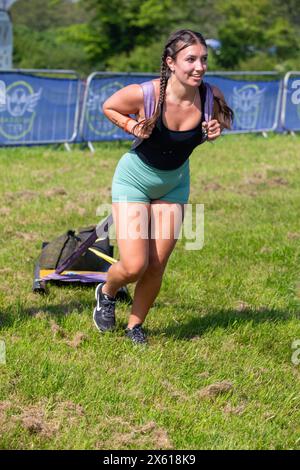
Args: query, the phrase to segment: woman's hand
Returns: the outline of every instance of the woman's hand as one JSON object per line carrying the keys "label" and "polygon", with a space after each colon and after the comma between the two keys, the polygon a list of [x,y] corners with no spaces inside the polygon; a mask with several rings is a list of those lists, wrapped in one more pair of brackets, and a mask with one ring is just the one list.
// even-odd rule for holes
{"label": "woman's hand", "polygon": [[215,119],[214,119],[207,122],[203,122],[202,127],[207,133],[207,139],[208,141],[212,141],[216,139],[221,135],[221,131],[222,131],[220,123]]}
{"label": "woman's hand", "polygon": [[145,121],[145,119],[142,120],[138,122],[137,122],[133,120],[133,123],[130,122],[130,126],[128,125],[129,130],[130,128],[130,133],[134,135],[134,136],[138,138],[145,139],[149,138],[152,132],[153,128],[153,127],[149,129],[149,128],[146,130],[142,129],[142,126]]}

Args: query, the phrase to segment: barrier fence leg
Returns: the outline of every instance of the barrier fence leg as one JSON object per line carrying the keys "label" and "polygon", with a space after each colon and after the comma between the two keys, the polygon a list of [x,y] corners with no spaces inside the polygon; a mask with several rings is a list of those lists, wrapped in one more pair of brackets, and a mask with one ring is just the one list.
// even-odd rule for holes
{"label": "barrier fence leg", "polygon": [[268,138],[268,136],[267,132],[263,131],[262,134],[262,135],[264,138]]}
{"label": "barrier fence leg", "polygon": [[95,153],[95,150],[92,144],[93,143],[89,141],[88,144],[88,146],[91,152],[94,153]]}
{"label": "barrier fence leg", "polygon": [[71,148],[69,144],[68,143],[64,143],[64,145],[65,149],[69,152],[71,152]]}

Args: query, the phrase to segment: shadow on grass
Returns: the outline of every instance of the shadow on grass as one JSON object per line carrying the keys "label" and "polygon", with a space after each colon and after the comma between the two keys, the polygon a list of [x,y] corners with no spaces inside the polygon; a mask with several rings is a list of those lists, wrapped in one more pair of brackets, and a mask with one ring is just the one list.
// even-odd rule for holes
{"label": "shadow on grass", "polygon": [[[247,323],[251,323],[257,325],[264,323],[282,323],[295,318],[300,319],[300,314],[286,310],[274,309],[245,309],[241,311],[233,309],[216,309],[212,308],[205,314],[201,311],[193,308],[193,317],[189,312],[186,322],[163,326],[160,328],[146,326],[151,336],[157,336],[162,335],[179,339],[191,339],[197,336],[201,336],[206,332],[217,328],[221,328],[225,329]],[[75,312],[79,314],[84,310],[88,310],[92,313],[95,306],[94,296],[92,294],[89,299],[72,301],[61,304],[44,304],[38,307],[26,308],[19,307],[14,310],[13,306],[8,307],[6,311],[0,311],[0,328],[13,326],[17,322],[19,324],[33,318],[38,314],[46,314],[57,320]],[[181,316],[191,310],[191,305],[176,305],[176,311]],[[124,324],[119,318],[118,323]]]}
{"label": "shadow on grass", "polygon": [[[31,307],[23,307],[19,304],[14,305],[10,305],[5,309],[0,309],[0,332],[2,328],[11,327],[17,323],[19,325],[39,315],[45,314],[58,321],[68,315],[75,313],[79,315],[84,311],[88,310],[91,314],[91,322],[92,320],[92,313],[95,307],[94,286],[89,286],[90,292],[84,287],[76,285],[60,285],[60,291],[66,290],[69,294],[70,289],[74,289],[74,300],[67,300],[62,303],[51,303],[47,301],[47,294],[36,294],[36,299],[40,299],[40,303],[36,304],[36,303]],[[131,299],[123,298],[123,300],[119,300],[118,304],[130,306]],[[85,294],[84,299],[81,298],[81,291]]]}
{"label": "shadow on grass", "polygon": [[[189,313],[189,318],[186,323],[169,325],[164,328],[155,328],[151,329],[151,334],[152,336],[163,334],[164,336],[171,337],[178,339],[191,339],[197,336],[201,336],[206,332],[217,328],[221,328],[225,329],[248,323],[255,325],[266,323],[283,323],[294,318],[300,319],[300,314],[293,313],[278,309],[260,309],[256,310],[252,309],[246,309],[242,311],[231,309],[212,309],[205,314],[196,311],[192,319]],[[184,310],[184,306],[178,306],[177,311]]]}

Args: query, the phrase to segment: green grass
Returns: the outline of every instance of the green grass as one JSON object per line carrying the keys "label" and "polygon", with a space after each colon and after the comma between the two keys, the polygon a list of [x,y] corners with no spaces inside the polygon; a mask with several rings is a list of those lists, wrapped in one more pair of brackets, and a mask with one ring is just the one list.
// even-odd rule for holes
{"label": "green grass", "polygon": [[[130,307],[124,304],[117,306],[118,327],[116,332],[100,335],[93,326],[91,315],[94,304],[94,289],[87,287],[50,287],[48,296],[41,296],[31,293],[33,266],[43,240],[50,240],[67,229],[97,223],[96,209],[102,202],[110,202],[110,186],[115,164],[128,147],[127,143],[99,144],[94,155],[78,149],[71,152],[46,148],[0,149],[0,240],[0,339],[6,343],[6,364],[0,365],[0,449],[300,449],[300,366],[292,363],[292,341],[300,339],[299,226],[300,188],[299,138],[284,136],[231,136],[198,148],[191,158],[192,191],[191,203],[205,203],[205,244],[201,251],[185,251],[185,240],[180,240],[169,262],[160,294],[146,321],[149,338],[149,348],[136,348],[125,340],[123,331]],[[230,383],[225,391],[210,395],[206,387],[221,382]]]}

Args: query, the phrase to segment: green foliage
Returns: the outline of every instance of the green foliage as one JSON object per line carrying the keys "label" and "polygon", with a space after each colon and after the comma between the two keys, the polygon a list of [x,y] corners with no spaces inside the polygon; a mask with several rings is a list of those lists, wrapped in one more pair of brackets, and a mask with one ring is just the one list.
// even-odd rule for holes
{"label": "green foliage", "polygon": [[84,25],[72,25],[68,27],[62,27],[54,29],[49,29],[43,32],[29,29],[27,26],[17,25],[14,30],[14,66],[20,68],[35,68],[58,69],[74,69],[89,72],[89,66],[86,54],[80,43],[74,39],[84,36]]}
{"label": "green foliage", "polygon": [[299,0],[226,0],[124,0],[80,0],[75,3],[70,0],[19,0],[12,8],[15,36],[14,66],[30,68],[76,68],[84,74],[97,70],[155,72],[159,71],[161,54],[166,40],[170,33],[177,29],[188,28],[199,31],[207,38],[217,38],[223,43],[219,55],[210,50],[209,70],[236,69],[276,70],[283,71],[300,67],[300,15]]}
{"label": "green foliage", "polygon": [[71,3],[67,0],[20,0],[11,7],[12,18],[14,23],[20,25],[24,25],[33,30],[39,31],[43,31],[57,27],[70,25],[76,23],[81,23],[89,19],[85,9],[80,7],[80,4],[76,3]]}
{"label": "green foliage", "polygon": [[90,41],[87,50],[91,61],[100,62],[106,64],[112,56],[118,56],[118,54],[127,53],[131,52],[136,46],[144,46],[149,45],[149,38],[154,39],[159,37],[164,29],[167,18],[172,4],[172,0],[165,0],[161,1],[153,0],[147,0],[143,2],[139,0],[132,0],[129,2],[126,0],[88,0],[84,2],[88,8],[92,11],[92,19],[89,24],[90,30]]}
{"label": "green foliage", "polygon": [[133,72],[140,72],[159,73],[160,69],[161,55],[163,47],[163,42],[157,42],[146,46],[136,46],[133,50],[128,53],[122,53],[118,55],[114,56],[107,61],[107,69],[112,71]]}
{"label": "green foliage", "polygon": [[[266,57],[266,61],[262,68],[268,67],[270,63],[296,56],[299,50],[299,40],[296,30],[290,21],[288,17],[281,17],[279,13],[283,11],[279,5],[277,8],[272,0],[229,0],[226,2],[218,2],[218,8],[224,15],[224,20],[219,28],[219,38],[222,43],[221,53],[218,58],[218,61],[221,66],[229,69],[236,69],[242,62],[250,64],[252,62],[247,60],[255,57],[253,64]],[[272,54],[275,60],[272,62]]]}

